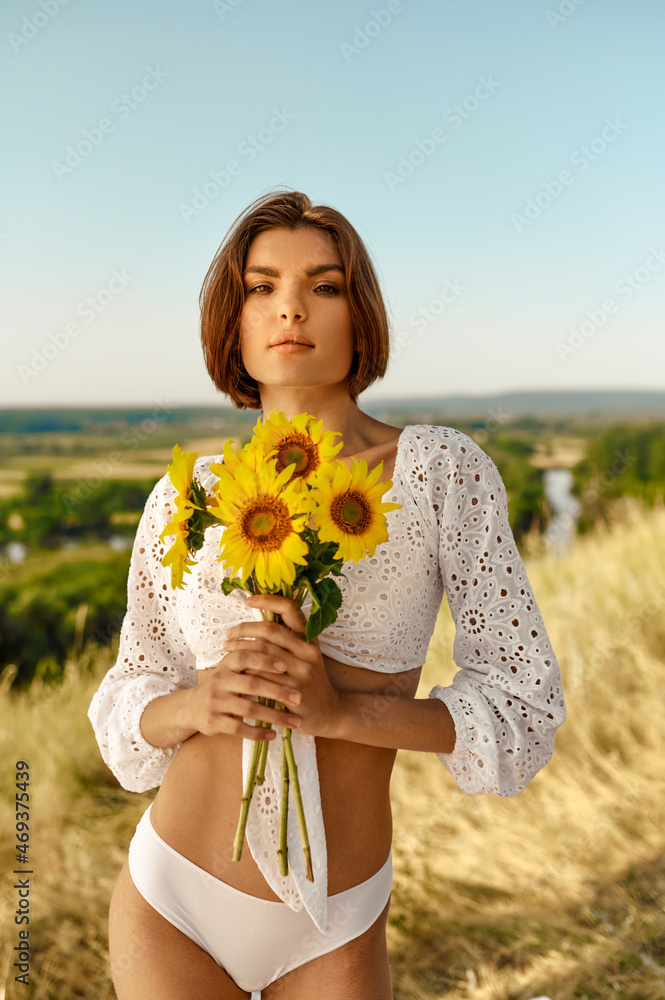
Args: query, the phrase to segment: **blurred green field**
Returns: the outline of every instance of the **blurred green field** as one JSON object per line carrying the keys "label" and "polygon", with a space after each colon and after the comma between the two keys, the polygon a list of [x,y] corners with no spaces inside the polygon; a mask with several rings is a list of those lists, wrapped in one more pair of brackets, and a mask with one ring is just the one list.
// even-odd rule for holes
{"label": "blurred green field", "polygon": [[128,479],[160,479],[172,457],[172,445],[177,441],[184,450],[200,451],[202,455],[221,453],[226,436],[221,434],[214,437],[192,435],[191,429],[180,436],[174,436],[179,432],[169,432],[168,439],[161,447],[155,447],[155,442],[151,439],[148,446],[142,445],[139,438],[130,438],[130,445],[119,439],[82,434],[78,437],[64,437],[60,440],[53,440],[54,435],[38,435],[27,443],[17,439],[26,437],[16,435],[12,441],[3,440],[0,454],[0,496],[18,496],[23,482],[29,474],[39,470],[46,470],[56,479],[74,482],[96,476],[100,468],[107,470],[106,478],[111,480]]}

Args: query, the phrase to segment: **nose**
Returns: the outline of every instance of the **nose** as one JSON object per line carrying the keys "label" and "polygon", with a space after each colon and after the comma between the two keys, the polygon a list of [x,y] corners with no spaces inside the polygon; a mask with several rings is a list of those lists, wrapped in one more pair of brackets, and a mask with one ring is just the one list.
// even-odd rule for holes
{"label": "nose", "polygon": [[278,300],[278,304],[280,319],[287,323],[296,322],[302,322],[306,317],[306,309],[303,296],[297,287],[288,288],[284,286]]}

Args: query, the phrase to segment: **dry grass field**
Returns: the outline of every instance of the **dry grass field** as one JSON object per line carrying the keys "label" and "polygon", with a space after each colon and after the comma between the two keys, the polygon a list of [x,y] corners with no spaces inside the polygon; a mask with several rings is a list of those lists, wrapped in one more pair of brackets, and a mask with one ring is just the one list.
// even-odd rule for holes
{"label": "dry grass field", "polygon": [[[393,780],[395,879],[389,927],[389,943],[396,1000],[527,1000],[532,997],[655,1000],[665,997],[665,539],[665,508],[645,512],[628,504],[619,523],[579,539],[569,555],[530,560],[529,575],[563,671],[569,716],[558,737],[554,759],[522,794],[512,799],[463,796],[435,755],[399,752]],[[106,955],[108,902],[135,826],[154,792],[138,795],[122,790],[103,764],[85,713],[93,692],[112,661],[111,650],[83,653],[59,687],[38,687],[18,697],[0,683],[2,772],[0,796],[3,886],[0,915],[0,999],[62,1000],[114,998]],[[13,886],[14,761],[23,758],[31,764],[31,947],[33,955],[30,989],[15,983],[12,948],[19,942],[13,916],[18,900]],[[452,677],[452,626],[444,604],[423,673],[420,695]]]}

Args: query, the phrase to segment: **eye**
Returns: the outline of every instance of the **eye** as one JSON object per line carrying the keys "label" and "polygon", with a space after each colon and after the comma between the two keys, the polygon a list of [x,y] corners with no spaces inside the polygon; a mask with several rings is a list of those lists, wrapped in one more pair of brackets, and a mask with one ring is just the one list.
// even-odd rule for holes
{"label": "eye", "polygon": [[[324,296],[333,296],[341,294],[340,290],[336,287],[328,284],[322,284],[312,289],[315,291],[319,291],[323,292]],[[259,284],[246,290],[247,295],[256,292],[260,292],[264,290],[272,291],[272,286],[265,284]]]}

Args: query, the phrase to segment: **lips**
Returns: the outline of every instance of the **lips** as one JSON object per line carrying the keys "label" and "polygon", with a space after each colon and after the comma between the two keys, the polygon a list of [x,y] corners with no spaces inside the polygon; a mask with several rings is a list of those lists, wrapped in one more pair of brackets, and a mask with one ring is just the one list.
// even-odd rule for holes
{"label": "lips", "polygon": [[281,333],[276,339],[271,342],[270,346],[273,347],[280,346],[286,344],[295,344],[310,347],[314,346],[308,339],[299,334]]}

